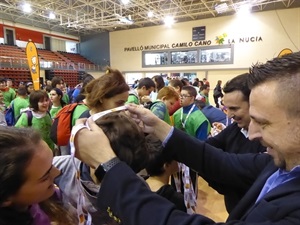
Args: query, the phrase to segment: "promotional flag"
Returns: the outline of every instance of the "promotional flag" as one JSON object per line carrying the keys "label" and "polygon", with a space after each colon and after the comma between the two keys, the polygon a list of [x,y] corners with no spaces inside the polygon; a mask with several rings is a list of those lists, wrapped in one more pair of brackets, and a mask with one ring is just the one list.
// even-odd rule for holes
{"label": "promotional flag", "polygon": [[284,49],[280,52],[278,56],[279,58],[285,55],[293,53],[291,49],[287,48]]}
{"label": "promotional flag", "polygon": [[32,41],[30,41],[27,43],[26,50],[26,54],[28,62],[28,64],[32,79],[34,87],[34,90],[39,90],[40,88],[40,67],[38,55],[37,49],[35,45]]}

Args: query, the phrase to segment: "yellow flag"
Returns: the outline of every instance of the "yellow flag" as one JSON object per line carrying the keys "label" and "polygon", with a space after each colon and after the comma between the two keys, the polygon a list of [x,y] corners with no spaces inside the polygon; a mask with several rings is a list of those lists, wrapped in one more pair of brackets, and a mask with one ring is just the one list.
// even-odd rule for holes
{"label": "yellow flag", "polygon": [[28,63],[29,68],[31,75],[34,87],[34,90],[39,90],[40,88],[40,67],[38,55],[37,50],[35,44],[31,41],[30,40],[27,44],[26,48],[26,52]]}
{"label": "yellow flag", "polygon": [[279,58],[285,55],[293,53],[291,49],[287,48],[284,49],[280,52],[278,56]]}

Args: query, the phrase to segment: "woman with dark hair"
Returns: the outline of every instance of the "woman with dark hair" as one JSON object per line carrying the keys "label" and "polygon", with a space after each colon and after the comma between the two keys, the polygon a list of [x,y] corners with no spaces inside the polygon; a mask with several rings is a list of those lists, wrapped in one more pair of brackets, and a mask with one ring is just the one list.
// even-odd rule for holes
{"label": "woman with dark hair", "polygon": [[26,85],[27,94],[29,95],[34,91],[34,87],[32,82],[27,82]]}
{"label": "woman with dark hair", "polygon": [[56,88],[53,88],[50,92],[49,94],[52,105],[50,110],[50,114],[52,119],[55,118],[56,114],[67,104],[63,101],[63,93],[60,89]]}
{"label": "woman with dark hair", "polygon": [[38,91],[34,91],[30,94],[29,99],[29,104],[30,110],[23,112],[15,125],[15,127],[32,127],[40,132],[43,139],[48,145],[51,149],[54,149],[54,144],[52,140],[50,138],[50,129],[52,124],[52,120],[48,112],[49,104],[49,97],[46,91],[38,90]]}
{"label": "woman with dark hair", "polygon": [[63,78],[56,76],[54,76],[51,81],[51,84],[52,88],[57,88],[61,90],[64,94],[63,93],[63,98],[62,98],[65,103],[68,104],[69,104],[70,101],[67,92],[65,92],[66,85]]}
{"label": "woman with dark hair", "polygon": [[60,174],[60,171],[52,165],[52,153],[47,144],[42,139],[36,130],[24,128],[4,127],[0,127],[0,218],[0,225],[49,225],[53,224],[62,225],[73,225],[77,223],[73,216],[63,208],[59,198],[59,190],[53,185],[54,178]]}

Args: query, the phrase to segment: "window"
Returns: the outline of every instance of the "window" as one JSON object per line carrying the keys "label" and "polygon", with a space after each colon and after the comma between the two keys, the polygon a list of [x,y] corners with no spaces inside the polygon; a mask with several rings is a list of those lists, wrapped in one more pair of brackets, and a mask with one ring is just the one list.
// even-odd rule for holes
{"label": "window", "polygon": [[181,51],[171,52],[171,64],[193,64],[198,62],[197,51],[198,50],[189,50],[185,51]]}
{"label": "window", "polygon": [[227,45],[228,46],[210,46],[210,48],[206,48],[200,49],[200,54],[199,59],[200,63],[205,64],[228,64],[233,63],[233,54],[232,47]]}
{"label": "window", "polygon": [[146,66],[154,66],[167,65],[168,63],[168,53],[166,52],[145,52],[147,53],[143,53],[143,65]]}

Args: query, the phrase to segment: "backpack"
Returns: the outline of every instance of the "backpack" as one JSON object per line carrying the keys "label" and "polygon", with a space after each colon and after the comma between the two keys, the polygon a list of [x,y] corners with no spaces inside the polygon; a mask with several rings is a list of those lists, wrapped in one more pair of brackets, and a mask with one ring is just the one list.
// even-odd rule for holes
{"label": "backpack", "polygon": [[152,106],[153,106],[158,102],[156,101],[154,102],[149,102],[144,104],[144,108],[151,110]]}
{"label": "backpack", "polygon": [[73,103],[63,107],[57,114],[54,120],[50,130],[50,137],[53,142],[57,145],[60,146],[64,146],[68,145],[71,134],[72,126],[72,119],[73,113],[75,109],[80,103]]}
{"label": "backpack", "polygon": [[[25,113],[27,114],[28,123],[28,127],[31,127],[32,125],[32,123],[33,115],[31,110],[25,110],[27,111],[23,111],[17,119],[16,122],[16,124],[18,120],[24,112]],[[48,115],[51,117],[50,113],[47,111]]]}
{"label": "backpack", "polygon": [[7,108],[5,115],[5,119],[8,127],[9,126],[14,126],[16,122],[14,114],[14,103],[12,100],[11,105],[8,109]]}
{"label": "backpack", "polygon": [[[23,112],[20,114],[24,113],[28,114],[27,115],[28,123],[28,127],[31,127],[32,125],[32,121],[33,115],[31,110],[27,110]],[[20,117],[22,115],[18,116]]]}

